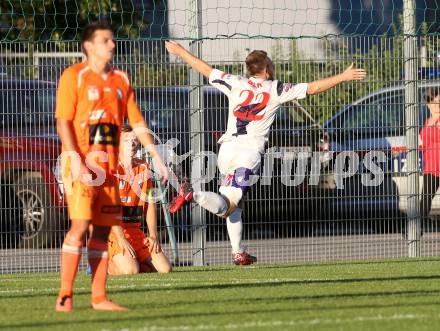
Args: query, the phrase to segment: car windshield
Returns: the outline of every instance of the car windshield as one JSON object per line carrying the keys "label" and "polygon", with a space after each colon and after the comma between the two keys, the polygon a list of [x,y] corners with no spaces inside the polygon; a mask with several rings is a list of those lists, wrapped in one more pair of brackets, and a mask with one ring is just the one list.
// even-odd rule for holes
{"label": "car windshield", "polygon": [[54,119],[55,97],[56,93],[54,88],[38,89],[4,89],[0,90],[0,127],[25,127],[25,128],[54,125]]}
{"label": "car windshield", "polygon": [[[190,115],[194,110],[190,109],[189,100],[189,93],[185,90],[155,90],[139,89],[136,93],[138,104],[141,110],[153,131],[158,132],[188,132],[190,123]],[[224,130],[226,126],[227,106],[227,98],[222,94],[209,90],[204,92],[204,130],[209,132],[213,131]]]}
{"label": "car windshield", "polygon": [[403,96],[401,95],[391,97],[377,100],[370,102],[364,102],[354,107],[354,112],[345,122],[345,129],[352,130],[372,130],[378,127],[381,127],[387,129],[396,129],[402,126],[404,117],[404,109]]}
{"label": "car windshield", "polygon": [[185,131],[187,120],[186,118],[188,109],[188,104],[187,97],[180,93],[157,93],[159,92],[148,93],[148,91],[140,91],[137,95],[137,102],[141,111],[144,115],[147,122],[151,129],[156,132],[163,131],[177,131],[175,130]]}
{"label": "car windshield", "polygon": [[[374,135],[404,134],[405,128],[405,113],[404,90],[397,90],[385,93],[381,93],[365,100],[358,104],[349,107],[341,113],[331,125],[332,129],[339,129],[349,133],[354,133]],[[419,90],[418,100],[419,114],[419,126],[422,126],[427,116],[427,112],[425,103],[423,90]]]}

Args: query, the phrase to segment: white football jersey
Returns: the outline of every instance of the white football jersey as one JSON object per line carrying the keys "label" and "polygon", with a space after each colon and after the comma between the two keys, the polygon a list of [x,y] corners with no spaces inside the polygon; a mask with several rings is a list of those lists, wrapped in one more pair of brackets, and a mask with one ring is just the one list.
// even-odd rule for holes
{"label": "white football jersey", "polygon": [[287,83],[283,83],[276,80],[266,80],[253,77],[249,78],[228,74],[214,68],[210,74],[209,81],[210,84],[224,93],[229,98],[229,110],[227,128],[226,133],[217,141],[220,143],[231,140],[235,138],[245,138],[247,141],[254,140],[259,150],[264,150],[264,145],[268,137],[269,132],[276,115],[277,110],[281,104],[292,100],[305,98],[308,86],[307,83],[295,84]]}

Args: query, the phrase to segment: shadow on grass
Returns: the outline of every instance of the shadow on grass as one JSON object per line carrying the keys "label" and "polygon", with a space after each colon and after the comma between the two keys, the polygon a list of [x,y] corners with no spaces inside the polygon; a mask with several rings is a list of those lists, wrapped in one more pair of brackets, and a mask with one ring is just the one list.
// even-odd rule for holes
{"label": "shadow on grass", "polygon": [[[187,311],[179,313],[169,313],[169,309],[162,314],[151,314],[151,303],[146,304],[141,306],[137,305],[132,311],[116,313],[115,312],[107,313],[104,318],[91,319],[91,314],[104,314],[103,312],[94,312],[90,311],[88,318],[80,319],[76,319],[72,318],[75,313],[69,314],[68,320],[35,321],[22,323],[8,324],[4,324],[0,325],[0,330],[13,330],[17,328],[25,328],[29,330],[36,329],[47,328],[53,326],[72,325],[70,324],[75,323],[80,331],[86,324],[88,329],[95,324],[100,322],[99,329],[105,328],[102,324],[107,324],[116,323],[112,325],[118,328],[123,328],[120,322],[128,322],[132,327],[135,321],[153,323],[156,319],[161,321],[171,319],[183,318],[187,320],[204,317],[221,317],[242,316],[246,314],[256,315],[261,317],[267,314],[292,313],[305,311],[310,312],[316,311],[317,315],[323,311],[362,309],[401,308],[406,307],[413,308],[419,306],[425,306],[440,305],[440,301],[436,300],[434,301],[418,302],[416,303],[403,301],[397,304],[372,304],[350,305],[340,306],[336,305],[324,307],[296,307],[281,309],[283,308],[268,308],[266,304],[259,309],[247,309],[241,305],[237,310],[237,305],[231,305],[230,309],[221,311],[203,312],[198,311],[194,313]],[[139,316],[140,307],[144,307],[148,314]],[[298,300],[299,297],[293,297],[288,300]],[[280,298],[272,298],[273,301],[278,301]],[[394,295],[397,293],[391,293],[388,295]],[[134,317],[132,312],[137,313]],[[218,301],[213,300],[212,304]],[[318,298],[320,296],[310,296]],[[84,309],[78,309],[84,311]]]}
{"label": "shadow on grass", "polygon": [[[149,288],[145,290],[149,292],[174,291],[214,290],[217,289],[228,289],[259,288],[263,288],[267,287],[271,288],[289,285],[302,285],[325,284],[347,284],[360,283],[383,282],[410,281],[440,280],[440,275],[428,275],[424,276],[415,276],[383,277],[361,278],[331,279],[294,280],[274,281],[250,282],[231,283],[217,284],[203,284],[187,286],[169,286],[161,288]],[[1,295],[0,298],[5,299],[27,298],[34,297],[45,297],[52,294],[50,293],[27,293],[20,295]],[[116,289],[112,288],[108,293],[139,293],[140,289],[135,286],[130,288]],[[86,293],[84,290],[79,293]],[[55,291],[52,295],[56,295]]]}
{"label": "shadow on grass", "polygon": [[[432,296],[440,294],[440,290],[414,290],[410,291],[389,291],[375,292],[353,293],[332,294],[314,295],[299,295],[276,297],[270,297],[266,296],[245,298],[245,297],[238,298],[220,299],[216,298],[211,300],[197,300],[197,304],[203,304],[207,306],[209,305],[222,304],[245,304],[261,302],[276,302],[291,301],[296,302],[302,300],[304,301],[309,300],[320,300],[333,299],[337,300],[344,299],[356,299],[364,297],[394,297],[399,296],[403,297]],[[183,305],[191,305],[195,303],[193,301],[184,301],[168,302],[165,304],[155,304],[155,308],[176,306]],[[145,307],[152,307],[146,304]],[[143,307],[145,305],[139,305]]]}
{"label": "shadow on grass", "polygon": [[[428,258],[421,258],[413,259],[413,258],[393,260],[386,260],[382,261],[378,260],[370,261],[347,261],[325,262],[326,261],[318,262],[312,262],[300,263],[275,265],[265,264],[256,265],[257,267],[259,266],[265,269],[281,269],[304,268],[319,268],[323,267],[325,268],[334,266],[339,267],[345,266],[364,265],[381,265],[386,264],[390,265],[395,264],[425,263],[438,262],[440,263],[440,258],[436,257],[430,257]],[[234,270],[234,267],[230,268]]]}

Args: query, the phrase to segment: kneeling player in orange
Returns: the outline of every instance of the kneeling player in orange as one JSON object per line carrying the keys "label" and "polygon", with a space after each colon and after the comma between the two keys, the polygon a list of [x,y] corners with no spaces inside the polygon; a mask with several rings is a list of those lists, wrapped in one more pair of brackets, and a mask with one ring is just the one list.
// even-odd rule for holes
{"label": "kneeling player in orange", "polygon": [[[141,272],[152,272],[167,273],[171,271],[171,264],[163,252],[157,238],[157,227],[155,203],[151,198],[152,181],[151,174],[148,164],[144,161],[134,157],[140,145],[135,134],[130,126],[126,125],[122,129],[119,151],[119,165],[118,169],[119,189],[123,214],[122,225],[113,225],[109,238],[109,262],[108,271],[111,275],[134,274]],[[144,218],[148,227],[148,238],[142,230],[141,225]]]}

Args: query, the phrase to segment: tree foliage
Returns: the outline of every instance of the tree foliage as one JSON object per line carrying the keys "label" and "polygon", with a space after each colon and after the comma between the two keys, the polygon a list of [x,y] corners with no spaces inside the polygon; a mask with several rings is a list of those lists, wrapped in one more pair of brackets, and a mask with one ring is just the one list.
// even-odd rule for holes
{"label": "tree foliage", "polygon": [[145,10],[154,10],[156,5],[163,4],[165,0],[148,0],[148,9],[139,1],[95,0],[3,0],[0,3],[0,40],[7,41],[29,41],[60,40],[73,40],[77,39],[82,27],[93,20],[106,19],[115,28],[115,35],[117,39],[137,38],[141,30],[146,27],[149,23],[145,16]]}

